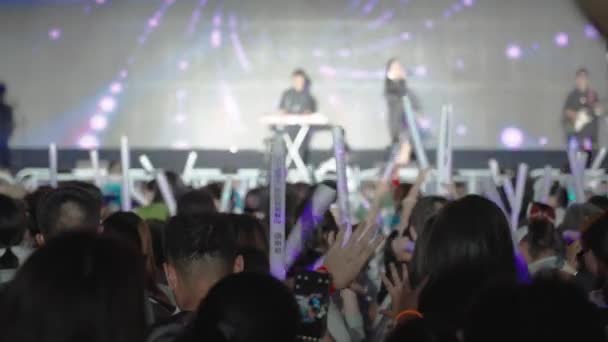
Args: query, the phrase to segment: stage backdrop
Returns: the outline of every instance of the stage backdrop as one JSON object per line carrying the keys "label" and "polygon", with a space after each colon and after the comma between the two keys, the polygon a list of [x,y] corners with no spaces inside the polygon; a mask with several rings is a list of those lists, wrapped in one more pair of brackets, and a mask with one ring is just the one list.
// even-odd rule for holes
{"label": "stage backdrop", "polygon": [[[288,86],[290,72],[298,66],[310,72],[321,112],[346,128],[348,141],[354,148],[382,148],[388,141],[382,87],[385,61],[396,55],[407,65],[410,76],[409,84],[421,101],[426,119],[421,120],[429,146],[433,146],[441,104],[452,103],[456,114],[456,148],[555,148],[564,145],[559,119],[566,94],[572,88],[575,69],[586,66],[602,99],[606,94],[606,63],[604,42],[578,11],[573,0],[174,0],[0,0],[0,79],[9,85],[9,102],[14,106],[18,123],[13,145],[42,146],[53,140],[64,146],[117,146],[121,135],[128,134],[133,145],[147,147],[261,149],[269,131],[257,121],[262,115],[275,113],[281,92]],[[322,131],[313,140],[317,148],[328,147],[330,136]]]}

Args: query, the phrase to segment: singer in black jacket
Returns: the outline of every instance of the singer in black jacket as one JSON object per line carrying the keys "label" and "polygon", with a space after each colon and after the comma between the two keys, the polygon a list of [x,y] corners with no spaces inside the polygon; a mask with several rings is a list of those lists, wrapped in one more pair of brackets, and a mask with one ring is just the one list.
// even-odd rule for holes
{"label": "singer in black jacket", "polygon": [[384,86],[384,95],[387,105],[387,113],[389,132],[391,139],[391,145],[399,142],[401,133],[407,130],[407,124],[404,113],[405,113],[403,98],[407,95],[410,99],[413,110],[417,112],[419,108],[419,104],[416,98],[407,86],[407,78],[405,69],[397,58],[392,58],[387,62]]}

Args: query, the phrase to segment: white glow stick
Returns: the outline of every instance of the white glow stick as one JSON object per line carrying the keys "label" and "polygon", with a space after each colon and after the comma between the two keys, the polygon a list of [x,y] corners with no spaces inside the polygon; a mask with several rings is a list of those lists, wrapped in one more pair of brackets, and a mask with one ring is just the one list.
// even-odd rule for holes
{"label": "white glow stick", "polygon": [[232,192],[232,185],[233,181],[231,177],[228,177],[225,181],[223,185],[223,186],[220,199],[220,212],[224,212],[225,213],[230,211],[230,203]]}
{"label": "white glow stick", "polygon": [[286,242],[285,253],[285,262],[286,268],[289,268],[296,260],[303,249],[305,241],[307,241],[312,233],[314,228],[323,220],[323,216],[327,211],[336,199],[336,190],[322,183],[316,188],[312,196],[306,205],[303,212],[298,219]]}
{"label": "white glow stick", "polygon": [[552,174],[553,170],[551,166],[547,165],[544,169],[543,173],[541,193],[540,192],[539,201],[542,203],[547,204],[550,196],[550,193],[553,180],[553,176]]}
{"label": "white glow stick", "polygon": [[576,203],[585,203],[584,178],[584,169],[581,170],[579,158],[577,151],[573,146],[568,149],[568,159],[574,186],[575,191]]}
{"label": "white glow stick", "polygon": [[437,171],[436,186],[438,193],[445,195],[449,192],[444,186],[451,183],[452,161],[452,145],[453,141],[452,136],[452,118],[453,114],[451,105],[443,105],[440,121],[439,138],[436,162]]}
{"label": "white glow stick", "polygon": [[488,162],[491,175],[493,183],[497,186],[501,186],[500,170],[498,162],[496,159],[490,159]]}
{"label": "white glow stick", "polygon": [[281,280],[284,280],[286,276],[285,261],[285,217],[286,175],[286,168],[285,164],[286,150],[282,137],[280,135],[276,135],[273,140],[271,150],[270,189],[270,212],[269,217],[270,237],[270,270],[272,275]]}
{"label": "white glow stick", "polygon": [[413,111],[410,99],[406,96],[403,97],[404,104],[406,120],[413,143],[415,150],[420,169],[427,169],[429,165],[428,159],[422,143],[418,129],[417,123],[415,119],[415,115]]}
{"label": "white glow stick", "polygon": [[488,180],[487,189],[486,187],[485,197],[492,201],[493,202],[502,210],[506,218],[507,214],[506,208],[494,183],[493,182]]}
{"label": "white glow stick", "polygon": [[347,175],[346,168],[345,147],[344,136],[344,132],[341,127],[335,126],[332,131],[334,146],[334,151],[336,164],[337,186],[338,195],[339,223],[340,228],[345,229],[345,232],[343,244],[346,244],[352,233],[352,228],[350,214],[350,210]]}
{"label": "white glow stick", "polygon": [[157,185],[165,203],[171,215],[172,216],[176,215],[177,209],[176,201],[171,187],[167,179],[165,172],[161,170],[162,171],[156,172],[156,179]]}
{"label": "white glow stick", "polygon": [[128,139],[125,135],[121,139],[121,161],[122,175],[121,198],[121,207],[122,211],[130,211],[132,208],[131,202],[130,179],[130,155]]}
{"label": "white glow stick", "polygon": [[97,150],[95,149],[94,149],[89,151],[90,159],[91,163],[91,167],[93,171],[94,180],[94,184],[98,187],[101,187],[101,175],[99,165],[99,155]]}
{"label": "white glow stick", "polygon": [[132,199],[136,202],[141,206],[145,206],[150,204],[146,199],[144,195],[142,194],[136,189],[132,187],[131,188],[131,195]]}
{"label": "white glow stick", "polygon": [[182,179],[186,182],[188,182],[196,163],[198,156],[196,152],[195,151],[191,151],[188,155],[182,174]]}
{"label": "white glow stick", "polygon": [[49,182],[51,187],[56,188],[57,188],[58,184],[58,156],[57,147],[55,143],[51,143],[49,146]]}
{"label": "white glow stick", "polygon": [[382,175],[382,180],[383,182],[387,182],[391,180],[392,174],[395,167],[396,161],[401,149],[401,143],[400,143],[393,145],[387,163],[386,163],[384,171]]}
{"label": "white glow stick", "polygon": [[515,188],[515,195],[512,202],[511,209],[511,223],[512,231],[515,232],[519,227],[519,218],[522,207],[523,199],[525,191],[525,187],[528,173],[528,165],[524,163],[521,163],[518,168],[516,183]]}
{"label": "white glow stick", "polygon": [[592,164],[591,169],[591,170],[596,171],[600,169],[604,160],[606,157],[608,150],[605,146],[599,150],[599,151]]}
{"label": "white glow stick", "polygon": [[154,173],[155,171],[155,169],[153,165],[147,155],[143,154],[139,156],[139,161],[144,170],[149,173]]}

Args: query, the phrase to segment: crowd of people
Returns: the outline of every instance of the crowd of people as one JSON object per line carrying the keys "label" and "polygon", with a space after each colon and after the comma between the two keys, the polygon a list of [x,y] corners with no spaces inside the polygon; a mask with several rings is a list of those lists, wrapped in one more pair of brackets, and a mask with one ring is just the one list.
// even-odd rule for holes
{"label": "crowd of people", "polygon": [[[223,184],[212,184],[196,189],[184,185],[176,175],[167,174],[177,201],[177,212],[172,217],[154,180],[146,184],[148,203],[129,212],[116,211],[116,206],[100,188],[82,181],[61,182],[56,188],[40,187],[31,193],[9,192],[0,195],[0,337],[5,342],[63,342],[70,341],[113,342],[276,341],[541,341],[558,340],[605,341],[608,322],[608,198],[590,195],[587,203],[569,203],[566,189],[555,183],[547,203],[531,202],[533,187],[528,187],[518,228],[513,230],[503,209],[484,197],[474,194],[439,196],[420,191],[427,174],[424,170],[413,184],[378,180],[365,209],[354,211],[352,233],[348,239],[345,227],[338,226],[334,204],[318,216],[308,217],[317,192],[328,191],[336,202],[335,183],[286,185],[286,236],[301,234],[299,252],[288,266],[286,279],[276,279],[270,273],[269,194],[267,186],[251,189],[241,200],[234,190],[228,210],[219,212]],[[301,281],[308,278],[329,280],[314,285],[307,298]]]}

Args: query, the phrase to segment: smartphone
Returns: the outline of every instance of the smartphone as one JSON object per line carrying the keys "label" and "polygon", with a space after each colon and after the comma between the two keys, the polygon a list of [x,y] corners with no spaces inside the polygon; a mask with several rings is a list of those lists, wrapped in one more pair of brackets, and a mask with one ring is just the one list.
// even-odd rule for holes
{"label": "smartphone", "polygon": [[325,273],[306,271],[296,275],[295,280],[294,294],[300,310],[301,322],[298,333],[298,341],[321,341],[326,332],[327,326],[327,319],[329,307],[330,276]]}

